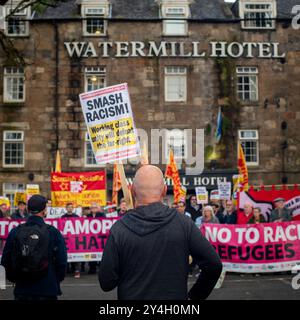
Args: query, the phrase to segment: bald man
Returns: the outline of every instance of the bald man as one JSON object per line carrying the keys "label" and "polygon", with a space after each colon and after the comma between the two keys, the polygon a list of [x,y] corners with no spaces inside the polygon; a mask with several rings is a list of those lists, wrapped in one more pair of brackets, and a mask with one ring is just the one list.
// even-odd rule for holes
{"label": "bald man", "polygon": [[[212,291],[218,279],[222,269],[222,264],[216,252],[208,241],[204,238],[192,219],[178,213],[176,209],[172,209],[162,203],[167,191],[162,171],[155,166],[145,165],[136,172],[132,188],[132,194],[135,200],[135,208],[127,212],[125,216],[113,225],[105,247],[99,273],[99,280],[101,288],[106,292],[118,287],[118,299],[125,300],[170,300],[205,299]],[[189,268],[189,254],[197,262],[202,270],[195,284],[188,293],[187,283]]]}

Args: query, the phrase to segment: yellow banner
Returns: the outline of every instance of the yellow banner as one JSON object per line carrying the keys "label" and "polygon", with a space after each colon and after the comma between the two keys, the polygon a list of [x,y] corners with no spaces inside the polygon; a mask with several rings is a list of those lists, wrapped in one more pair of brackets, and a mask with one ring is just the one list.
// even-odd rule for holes
{"label": "yellow banner", "polygon": [[71,202],[76,206],[88,207],[89,206],[94,202],[102,206],[106,206],[106,190],[90,190],[88,191],[84,191],[80,193],[74,193],[67,191],[52,191],[51,194],[52,206],[55,207],[65,207],[67,203]]}

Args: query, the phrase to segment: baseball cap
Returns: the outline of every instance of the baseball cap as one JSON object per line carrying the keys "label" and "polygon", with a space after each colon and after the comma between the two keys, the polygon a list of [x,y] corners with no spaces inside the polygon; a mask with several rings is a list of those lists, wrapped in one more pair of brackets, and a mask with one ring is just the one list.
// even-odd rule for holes
{"label": "baseball cap", "polygon": [[33,214],[37,214],[43,211],[46,207],[47,203],[47,199],[44,197],[40,195],[33,195],[29,200],[27,206],[29,211]]}

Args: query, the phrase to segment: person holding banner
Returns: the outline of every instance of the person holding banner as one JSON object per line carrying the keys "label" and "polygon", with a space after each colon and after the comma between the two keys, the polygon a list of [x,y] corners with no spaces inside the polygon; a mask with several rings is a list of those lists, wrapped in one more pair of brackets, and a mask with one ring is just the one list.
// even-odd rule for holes
{"label": "person holding banner", "polygon": [[237,224],[248,224],[249,222],[253,217],[254,216],[253,211],[253,207],[251,203],[250,202],[246,202],[244,205],[244,209],[243,211],[238,213],[237,220]]}
{"label": "person holding banner", "polygon": [[26,206],[26,203],[23,201],[19,201],[18,204],[18,209],[12,214],[11,218],[14,219],[18,220],[21,219],[26,219],[28,218],[28,214]]}
{"label": "person holding banner", "polygon": [[[91,204],[90,209],[91,213],[87,215],[87,218],[93,218],[91,219],[100,218],[105,218],[106,216],[106,215],[102,210],[102,208],[95,202]],[[93,262],[89,262],[89,269],[88,274],[96,274],[98,262],[96,261],[91,261]]]}
{"label": "person holding banner", "polygon": [[90,214],[87,215],[87,218],[105,218],[106,216],[101,207],[96,203],[92,203],[90,207]]}
{"label": "person holding banner", "polygon": [[270,222],[288,222],[292,220],[292,215],[291,210],[285,207],[285,199],[283,198],[278,198],[274,200],[275,208],[271,213],[270,218]]}
{"label": "person holding banner", "polygon": [[[67,203],[66,206],[66,214],[65,214],[60,217],[64,219],[79,218],[79,216],[78,215],[74,213],[74,210],[73,203]],[[80,277],[80,269],[81,265],[80,262],[74,262],[72,263],[68,263],[68,270],[72,269],[72,272],[74,272],[74,277],[75,279],[79,279]]]}
{"label": "person holding banner", "polygon": [[264,216],[263,216],[260,208],[258,207],[256,208],[254,208],[253,213],[253,217],[249,220],[249,224],[257,224],[264,223],[266,222]]}
{"label": "person holding banner", "polygon": [[220,223],[217,217],[215,216],[213,207],[211,206],[205,206],[203,210],[203,215],[200,217],[196,219],[196,226],[199,227],[203,224],[208,223],[214,224],[218,224]]}
{"label": "person holding banner", "polygon": [[[216,251],[203,235],[192,220],[163,204],[167,189],[162,171],[157,167],[150,165],[145,165],[137,170],[132,187],[132,194],[134,198],[135,208],[128,211],[126,215],[112,226],[109,237],[105,246],[99,272],[99,280],[101,288],[105,291],[110,291],[118,287],[118,299],[123,300],[187,300],[188,298],[198,300],[206,299],[213,289],[222,271],[222,264]],[[201,269],[201,273],[189,292],[187,285],[189,266],[189,254],[195,260]]]}
{"label": "person holding banner", "polygon": [[236,224],[237,222],[237,212],[235,208],[234,204],[232,200],[227,200],[226,203],[224,213],[225,220],[225,224]]}

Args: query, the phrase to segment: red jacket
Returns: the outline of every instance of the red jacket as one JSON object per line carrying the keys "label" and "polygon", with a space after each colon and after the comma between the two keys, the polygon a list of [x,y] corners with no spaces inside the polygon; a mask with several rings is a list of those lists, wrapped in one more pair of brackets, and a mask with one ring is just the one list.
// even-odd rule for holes
{"label": "red jacket", "polygon": [[253,212],[248,216],[246,216],[244,212],[238,212],[237,220],[237,224],[248,224],[250,219],[253,217]]}

